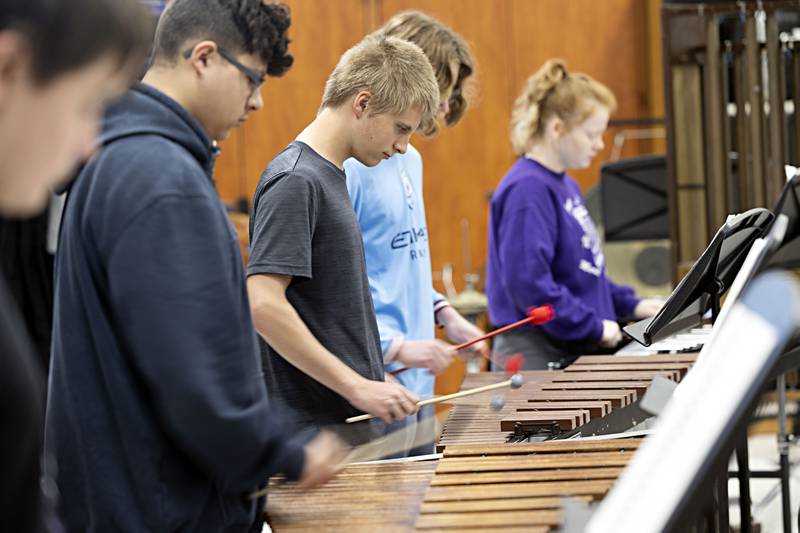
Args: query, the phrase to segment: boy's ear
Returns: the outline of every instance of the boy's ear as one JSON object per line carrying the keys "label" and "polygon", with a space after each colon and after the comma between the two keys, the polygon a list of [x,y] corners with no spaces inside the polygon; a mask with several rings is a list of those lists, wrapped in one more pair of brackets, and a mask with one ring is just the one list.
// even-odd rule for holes
{"label": "boy's ear", "polygon": [[7,97],[12,85],[20,79],[25,74],[25,70],[30,70],[31,65],[26,69],[26,63],[30,61],[31,57],[27,50],[24,50],[23,38],[18,32],[11,30],[0,31],[0,111],[1,113],[5,106],[10,104]]}
{"label": "boy's ear", "polygon": [[206,40],[198,43],[192,48],[191,53],[186,59],[188,60],[198,75],[200,75],[208,66],[209,57],[217,51],[217,45],[214,41]]}
{"label": "boy's ear", "polygon": [[352,103],[353,112],[355,116],[359,119],[366,115],[369,103],[371,98],[371,94],[367,91],[360,91],[354,96]]}

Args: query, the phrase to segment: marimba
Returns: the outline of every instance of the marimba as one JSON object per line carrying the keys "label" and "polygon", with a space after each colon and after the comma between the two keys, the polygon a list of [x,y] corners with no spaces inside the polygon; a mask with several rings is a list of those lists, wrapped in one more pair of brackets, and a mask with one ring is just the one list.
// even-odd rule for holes
{"label": "marimba", "polygon": [[[562,498],[569,495],[581,501],[599,500],[606,494],[639,445],[639,438],[599,441],[553,440],[526,443],[518,442],[549,431],[550,436],[568,432],[637,401],[656,375],[679,382],[694,363],[696,354],[646,356],[584,356],[564,370],[523,372],[526,381],[521,389],[506,391],[505,407],[495,412],[490,406],[491,393],[470,397],[456,403],[445,425],[438,447],[444,454],[440,460],[351,465],[327,485],[303,494],[290,485],[273,482],[268,499],[268,518],[275,532],[307,530],[328,531],[456,531],[463,530],[548,532],[557,528],[562,520]],[[461,389],[468,389],[505,379],[503,373],[487,373],[468,376]]]}
{"label": "marimba", "polygon": [[562,519],[562,497],[569,496],[583,502],[602,499],[638,447],[640,440],[632,438],[590,442],[570,440],[511,445],[448,446],[442,459],[429,461],[350,465],[328,484],[305,494],[288,485],[275,483],[271,486],[268,501],[268,519],[275,533],[290,531],[404,532],[409,531],[521,531],[545,533],[558,528]]}

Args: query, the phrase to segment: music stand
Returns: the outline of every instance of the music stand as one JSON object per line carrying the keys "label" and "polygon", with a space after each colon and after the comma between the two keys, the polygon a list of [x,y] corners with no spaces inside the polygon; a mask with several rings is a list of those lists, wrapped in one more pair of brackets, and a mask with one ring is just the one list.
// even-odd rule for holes
{"label": "music stand", "polygon": [[717,232],[704,252],[676,288],[655,316],[636,322],[625,327],[623,331],[639,343],[648,346],[675,333],[700,324],[705,313],[710,309],[712,313],[712,321],[715,321],[720,310],[720,300],[725,291],[729,288],[744,260],[753,242],[764,235],[774,217],[768,209],[756,208],[741,214],[730,217]]}
{"label": "music stand", "polygon": [[667,184],[666,157],[662,155],[656,156],[642,156],[604,164],[601,169],[601,186],[602,218],[606,242],[639,240],[668,239],[669,235],[667,212]]}
{"label": "music stand", "polygon": [[[776,216],[769,230],[765,236],[754,241],[728,291],[727,296],[716,321],[715,326],[706,342],[712,343],[718,331],[717,327],[723,325],[734,303],[739,300],[744,290],[756,275],[762,272],[769,259],[781,245],[785,237],[788,224],[788,218],[784,213]],[[702,361],[699,355],[695,367]]]}
{"label": "music stand", "polygon": [[679,384],[680,394],[675,394],[661,414],[655,433],[645,440],[611,491],[592,516],[585,530],[590,533],[613,531],[622,533],[630,531],[687,531],[696,520],[713,492],[713,483],[719,472],[726,469],[728,460],[757,403],[759,394],[800,322],[800,287],[792,277],[784,273],[770,272],[755,279],[744,291],[742,299],[734,304],[715,341],[706,345],[702,352],[709,363],[692,369],[695,376]]}
{"label": "music stand", "polygon": [[775,215],[784,214],[788,218],[785,238],[783,243],[766,263],[766,268],[798,268],[800,264],[800,175],[795,174],[785,185],[773,211]]}

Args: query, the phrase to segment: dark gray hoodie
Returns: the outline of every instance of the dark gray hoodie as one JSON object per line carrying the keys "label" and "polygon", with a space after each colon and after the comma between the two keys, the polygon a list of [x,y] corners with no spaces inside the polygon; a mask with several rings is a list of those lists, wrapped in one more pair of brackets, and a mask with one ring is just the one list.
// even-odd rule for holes
{"label": "dark gray hoodie", "polygon": [[264,500],[252,501],[244,496],[263,485],[270,474],[282,472],[295,479],[303,468],[302,435],[288,441],[291,432],[268,403],[251,316],[237,239],[212,182],[213,152],[210,140],[196,120],[175,101],[151,87],[140,83],[121,101],[111,107],[104,122],[103,151],[83,169],[70,191],[61,230],[56,267],[52,364],[44,445],[56,460],[61,514],[69,531],[259,531]]}

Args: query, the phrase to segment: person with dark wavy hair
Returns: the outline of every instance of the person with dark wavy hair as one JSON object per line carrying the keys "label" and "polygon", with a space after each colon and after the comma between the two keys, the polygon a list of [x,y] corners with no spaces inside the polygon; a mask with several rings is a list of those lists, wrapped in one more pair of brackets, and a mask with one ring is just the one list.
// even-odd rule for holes
{"label": "person with dark wavy hair", "polygon": [[[376,314],[384,363],[387,371],[410,369],[397,375],[397,380],[420,398],[433,396],[435,375],[447,369],[456,354],[451,344],[435,338],[436,323],[444,327],[450,341],[461,342],[483,335],[482,331],[462,317],[433,286],[423,191],[423,162],[420,153],[410,143],[406,153],[399,153],[371,168],[352,158],[344,163],[348,190],[362,232],[371,294]],[[439,129],[440,121],[451,128],[460,120],[468,106],[465,89],[476,85],[471,76],[475,66],[469,46],[459,34],[440,21],[420,11],[410,10],[393,15],[375,34],[395,37],[410,41],[422,49],[434,70],[439,88],[439,108],[437,114],[421,125],[418,131],[431,138]],[[422,419],[433,415],[433,407],[420,409],[416,417],[410,417],[387,426],[390,432],[402,427],[409,431]],[[435,436],[431,427],[426,445],[406,451],[400,455],[417,455],[432,453]],[[474,353],[486,353],[486,343],[478,343]]]}
{"label": "person with dark wavy hair", "polygon": [[291,20],[286,6],[255,0],[173,0],[164,11],[157,27],[151,64],[140,83],[108,110],[101,135],[103,151],[83,168],[68,193],[57,256],[51,376],[46,427],[47,451],[57,458],[62,517],[70,531],[261,531],[264,505],[263,488],[271,474],[282,473],[308,487],[330,478],[343,448],[329,432],[293,432],[267,398],[237,240],[212,180],[216,141],[264,105],[259,91],[267,75],[281,75],[291,64],[286,33]]}
{"label": "person with dark wavy hair", "polygon": [[[106,101],[122,93],[132,81],[147,52],[151,36],[149,15],[137,0],[73,0],[66,2],[39,0],[3,0],[0,10],[0,215],[5,219],[35,216],[44,209],[50,190],[70,173],[74,166],[92,153],[101,112]],[[9,255],[0,222],[0,530],[17,532],[53,531],[52,500],[41,498],[40,467],[44,421],[45,373],[40,368],[20,310],[12,295],[19,294],[20,280],[8,275],[4,268]]]}

